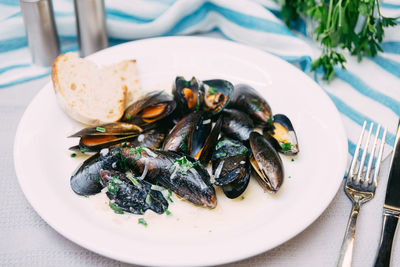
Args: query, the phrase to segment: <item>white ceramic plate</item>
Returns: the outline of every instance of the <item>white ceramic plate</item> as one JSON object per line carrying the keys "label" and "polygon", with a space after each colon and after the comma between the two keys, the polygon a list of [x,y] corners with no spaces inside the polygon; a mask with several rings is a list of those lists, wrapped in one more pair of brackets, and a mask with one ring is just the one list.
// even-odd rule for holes
{"label": "white ceramic plate", "polygon": [[229,200],[218,191],[218,207],[214,210],[196,207],[184,201],[176,199],[169,208],[173,215],[156,215],[150,211],[143,217],[148,223],[147,228],[136,222],[143,216],[131,215],[115,215],[107,206],[107,199],[101,194],[87,198],[78,196],[71,191],[69,184],[70,175],[84,158],[71,158],[67,149],[78,141],[66,137],[83,127],[64,114],[57,104],[51,84],[46,85],[31,102],[20,122],[16,135],[14,151],[15,167],[19,182],[27,199],[42,218],[57,231],[69,239],[86,248],[105,256],[126,262],[145,265],[167,265],[171,266],[220,264],[235,261],[261,253],[277,246],[298,234],[311,224],[328,206],[340,186],[345,170],[347,151],[347,140],[338,111],[320,87],[295,67],[276,57],[261,51],[231,42],[207,38],[185,37],[171,37],[150,39],[127,43],[104,50],[88,57],[99,64],[108,64],[125,59],[137,59],[139,76],[143,88],[148,89],[163,86],[168,90],[176,75],[183,75],[187,78],[195,76],[201,79],[224,78],[234,83],[243,82],[252,85],[267,99],[274,113],[283,113],[290,117],[297,132],[300,145],[300,153],[294,161],[284,156],[285,180],[280,192],[273,196],[264,192],[253,178],[242,199]]}

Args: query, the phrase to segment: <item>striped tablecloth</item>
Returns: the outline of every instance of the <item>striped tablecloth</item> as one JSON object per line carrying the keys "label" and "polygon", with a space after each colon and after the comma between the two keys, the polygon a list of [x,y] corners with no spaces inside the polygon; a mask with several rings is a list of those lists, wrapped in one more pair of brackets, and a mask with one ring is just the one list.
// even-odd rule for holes
{"label": "striped tablecloth", "polygon": [[[296,31],[290,31],[280,19],[279,7],[274,1],[268,0],[251,1],[247,0],[215,0],[211,1],[199,0],[106,0],[107,27],[111,46],[127,41],[157,36],[186,35],[195,33],[216,31],[228,39],[265,50],[299,66],[304,72],[309,73],[311,68],[311,60],[319,54],[319,50],[307,35],[307,26],[300,22]],[[365,59],[360,63],[348,55],[347,71],[337,68],[337,78],[329,84],[321,82],[321,85],[341,113],[348,134],[349,154],[353,153],[357,137],[364,120],[381,123],[388,128],[387,142],[392,147],[394,143],[394,135],[398,116],[400,116],[400,26],[388,29],[381,47],[386,51],[373,58]],[[32,66],[19,5],[17,0],[0,0],[0,89],[49,75],[49,69]],[[58,32],[60,37],[62,52],[78,50],[75,20],[72,0],[58,0],[53,2]],[[393,0],[382,3],[382,13],[387,16],[400,17],[400,1]],[[318,75],[311,73],[319,81]]]}

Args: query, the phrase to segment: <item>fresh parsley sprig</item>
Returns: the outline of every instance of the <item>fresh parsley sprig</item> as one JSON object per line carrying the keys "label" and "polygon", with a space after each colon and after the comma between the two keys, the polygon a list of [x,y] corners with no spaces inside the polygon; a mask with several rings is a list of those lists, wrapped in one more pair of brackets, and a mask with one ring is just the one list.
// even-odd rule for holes
{"label": "fresh parsley sprig", "polygon": [[381,13],[379,0],[283,0],[281,14],[284,20],[289,27],[293,25],[299,18],[309,18],[315,25],[314,29],[315,39],[320,42],[322,49],[321,55],[312,64],[312,70],[322,67],[324,74],[324,79],[330,80],[334,77],[335,73],[334,67],[338,65],[345,69],[344,63],[346,59],[341,52],[347,50],[361,61],[364,56],[369,57],[375,56],[379,51],[383,52],[380,43],[382,42],[384,34],[384,28],[397,25],[396,18],[385,17]]}

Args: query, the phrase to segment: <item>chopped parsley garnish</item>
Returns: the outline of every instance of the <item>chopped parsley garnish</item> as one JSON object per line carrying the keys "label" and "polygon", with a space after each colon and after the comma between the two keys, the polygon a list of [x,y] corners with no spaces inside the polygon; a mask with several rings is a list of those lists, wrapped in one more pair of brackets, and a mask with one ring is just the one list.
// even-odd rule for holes
{"label": "chopped parsley garnish", "polygon": [[118,163],[117,161],[117,165],[119,169],[123,170],[127,170],[129,169],[128,167],[127,158],[125,156],[121,155],[120,159],[121,159]]}
{"label": "chopped parsley garnish", "polygon": [[131,120],[132,116],[131,114],[128,114],[127,117],[128,120]]}
{"label": "chopped parsley garnish", "polygon": [[242,195],[241,200],[244,200],[246,198],[243,196]]}
{"label": "chopped parsley garnish", "polygon": [[285,143],[280,143],[280,145],[283,151],[288,151],[292,149],[292,144],[289,142]]}
{"label": "chopped parsley garnish", "polygon": [[136,146],[138,147],[132,148],[130,149],[129,154],[133,154],[139,152],[139,153],[143,151],[144,151],[144,147],[140,146]]}
{"label": "chopped parsley garnish", "polygon": [[107,189],[109,193],[115,195],[118,191],[120,187],[119,185],[123,182],[121,180],[114,176],[112,179],[107,182]]}
{"label": "chopped parsley garnish", "polygon": [[148,205],[151,205],[151,197],[149,193],[148,195],[147,195],[145,200]]}
{"label": "chopped parsley garnish", "polygon": [[291,178],[291,176],[288,176],[288,178]]}
{"label": "chopped parsley garnish", "polygon": [[126,175],[132,182],[135,186],[139,187],[140,185],[138,181],[129,173],[126,174]]}
{"label": "chopped parsley garnish", "polygon": [[172,214],[169,210],[165,210],[166,215],[171,215]]}
{"label": "chopped parsley garnish", "polygon": [[86,154],[84,153],[88,151],[88,148],[83,147],[79,147],[80,152],[83,154]]}
{"label": "chopped parsley garnish", "polygon": [[111,201],[109,201],[109,205],[112,210],[113,208],[113,211],[117,214],[124,214],[124,212],[118,205]]}
{"label": "chopped parsley garnish", "polygon": [[71,155],[71,158],[75,158],[76,157],[76,153],[71,153],[70,157]]}
{"label": "chopped parsley garnish", "polygon": [[173,192],[169,189],[168,188],[168,193],[167,198],[170,202],[174,202],[172,198],[171,199],[172,193]]}
{"label": "chopped parsley garnish", "polygon": [[256,103],[259,101],[257,98],[253,98],[252,97],[251,102]]}
{"label": "chopped parsley garnish", "polygon": [[198,99],[196,102],[195,110],[200,110],[200,104]]}
{"label": "chopped parsley garnish", "polygon": [[132,148],[129,150],[129,154],[135,154],[133,161],[135,162],[135,161],[139,160],[141,156],[141,152],[144,151],[144,147],[140,146],[136,146],[138,147]]}
{"label": "chopped parsley garnish", "polygon": [[213,95],[217,93],[218,91],[218,89],[214,87],[210,86],[209,86],[208,90],[209,94]]}
{"label": "chopped parsley garnish", "polygon": [[274,122],[273,117],[269,117],[267,121],[268,124],[273,124]]}
{"label": "chopped parsley garnish", "polygon": [[106,129],[102,127],[96,127],[96,131],[104,133],[105,131],[106,133]]}
{"label": "chopped parsley garnish", "polygon": [[[217,150],[225,146],[239,147],[238,148],[238,150],[236,150],[234,155],[243,155],[247,153],[248,151],[248,149],[244,146],[240,144],[232,142],[231,140],[223,140],[218,142],[215,149]],[[220,157],[222,156],[224,156],[228,155],[224,152],[221,152],[216,155]]]}
{"label": "chopped parsley garnish", "polygon": [[294,162],[295,161],[292,157],[291,161]]}
{"label": "chopped parsley garnish", "polygon": [[248,151],[248,150],[244,145],[241,150],[238,151],[237,155],[243,155],[247,153]]}
{"label": "chopped parsley garnish", "polygon": [[186,132],[182,132],[181,136],[182,140],[182,142],[179,147],[179,148],[182,152],[186,152],[187,148],[186,142],[186,138],[188,133]]}
{"label": "chopped parsley garnish", "polygon": [[252,105],[253,110],[257,112],[260,111],[261,111],[262,107],[257,105]]}
{"label": "chopped parsley garnish", "polygon": [[187,159],[186,156],[184,156],[182,157],[177,159],[169,168],[170,170],[173,166],[174,168],[172,172],[174,172],[176,171],[181,173],[185,175],[187,174],[187,170],[188,171],[196,165],[194,164]]}
{"label": "chopped parsley garnish", "polygon": [[236,147],[240,146],[240,144],[235,143],[229,140],[221,140],[223,141],[219,141],[215,148],[217,150],[222,147],[226,145],[230,145]]}
{"label": "chopped parsley garnish", "polygon": [[141,224],[145,226],[146,228],[148,224],[147,223],[143,218],[139,218],[138,220],[138,224]]}

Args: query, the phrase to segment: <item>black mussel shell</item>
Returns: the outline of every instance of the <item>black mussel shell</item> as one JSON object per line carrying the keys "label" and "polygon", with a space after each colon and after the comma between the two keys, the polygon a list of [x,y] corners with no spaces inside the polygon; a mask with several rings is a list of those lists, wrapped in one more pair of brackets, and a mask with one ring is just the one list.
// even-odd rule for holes
{"label": "black mussel shell", "polygon": [[248,185],[250,180],[251,172],[251,165],[248,160],[248,162],[246,167],[246,171],[241,179],[234,180],[234,181],[226,185],[223,185],[222,188],[224,193],[228,198],[233,199],[238,197],[244,192]]}
{"label": "black mussel shell", "polygon": [[[217,144],[218,138],[220,134],[222,125],[222,117],[219,117],[207,138],[201,150],[195,154],[194,158],[198,160],[206,167],[211,158]],[[208,119],[202,122],[205,123],[211,123]]]}
{"label": "black mussel shell", "polygon": [[149,93],[141,99],[131,104],[125,111],[121,121],[132,123],[137,125],[143,128],[154,127],[157,123],[171,114],[172,114],[176,107],[176,102],[173,100],[171,95],[166,94],[161,91],[154,91]]}
{"label": "black mussel shell", "polygon": [[221,186],[225,194],[228,198],[235,198],[241,195],[247,187],[250,178],[251,170],[249,159],[249,150],[239,141],[227,138],[221,138],[219,141],[213,154],[212,161],[212,167],[214,182],[215,185]]}
{"label": "black mussel shell", "polygon": [[97,152],[105,148],[109,148],[116,145],[126,142],[130,142],[136,140],[138,136],[136,133],[135,135],[127,136],[106,135],[94,136],[85,136],[80,138],[80,140],[79,145],[75,146],[69,148],[69,150],[85,153],[86,152]]}
{"label": "black mussel shell", "polygon": [[252,156],[250,160],[252,166],[258,175],[257,176],[259,182],[264,189],[272,193],[276,193],[280,188],[283,182],[284,174],[283,164],[281,159],[279,155],[276,151],[271,143],[264,137],[260,134],[256,132],[251,132],[249,141],[252,153]]}
{"label": "black mussel shell", "polygon": [[203,104],[204,109],[213,115],[220,113],[230,102],[232,97],[234,88],[233,84],[228,81],[220,79],[214,79],[212,80],[206,80],[202,82],[203,86],[201,87],[204,92],[204,106]]}
{"label": "black mussel shell", "polygon": [[239,84],[235,86],[233,97],[230,106],[240,110],[248,114],[253,119],[255,123],[264,125],[268,123],[271,119],[272,115],[272,111],[268,103],[255,89],[248,85],[244,84]]}
{"label": "black mussel shell", "polygon": [[168,203],[161,192],[151,189],[151,184],[133,177],[129,178],[126,174],[118,171],[110,170],[101,170],[100,175],[102,182],[107,188],[106,194],[109,198],[111,200],[110,205],[116,205],[115,211],[122,213],[120,210],[136,214],[142,214],[149,209],[161,215],[168,207]]}
{"label": "black mussel shell", "polygon": [[125,148],[121,149],[121,155],[131,170],[136,173],[141,174],[146,170],[146,174],[144,179],[154,184],[159,184],[162,186],[170,189],[179,196],[191,202],[196,205],[203,206],[210,208],[215,208],[217,203],[215,191],[210,182],[210,177],[206,169],[199,162],[192,158],[181,153],[170,151],[165,151],[155,150],[144,147],[138,147],[134,148]]}
{"label": "black mussel shell", "polygon": [[172,90],[173,97],[177,104],[177,113],[181,116],[189,113],[196,110],[200,110],[202,104],[203,98],[202,92],[200,89],[200,82],[194,77],[190,80],[185,80],[183,76],[178,76],[175,80]]}
{"label": "black mussel shell", "polygon": [[245,155],[241,155],[226,157],[222,157],[218,159],[213,158],[212,163],[213,174],[215,180],[214,184],[218,186],[229,184],[240,177],[244,176],[247,162],[248,164],[248,154],[243,154]]}
{"label": "black mussel shell", "polygon": [[268,131],[264,130],[263,133],[263,135],[267,140],[274,148],[276,151],[280,152],[281,148],[282,149],[278,141],[273,137],[272,137]]}
{"label": "black mussel shell", "polygon": [[111,123],[100,125],[95,127],[91,127],[85,128],[70,136],[68,137],[75,137],[94,136],[117,135],[117,136],[136,135],[140,134],[143,130],[138,126],[134,124],[121,122],[113,122],[115,123]]}
{"label": "black mussel shell", "polygon": [[101,183],[99,174],[100,170],[105,169],[118,169],[119,167],[120,156],[119,155],[118,150],[112,149],[113,150],[105,149],[102,151],[92,156],[83,162],[74,172],[71,177],[70,182],[71,187],[74,192],[79,195],[91,195],[99,193],[103,187]]}
{"label": "black mussel shell", "polygon": [[222,114],[222,120],[223,120],[221,129],[224,134],[229,137],[237,140],[244,141],[244,142],[248,140],[250,135],[254,128],[253,122],[248,115],[241,111],[233,109],[225,109]]}
{"label": "black mussel shell", "polygon": [[134,147],[139,146],[145,146],[150,148],[157,149],[161,147],[167,134],[166,131],[168,129],[157,128],[155,129],[151,129],[144,132],[139,135],[131,142],[130,146]]}
{"label": "black mussel shell", "polygon": [[210,118],[208,117],[206,113],[202,113],[199,120],[195,125],[192,136],[192,143],[191,148],[189,154],[192,157],[194,157],[201,154],[207,140],[210,135],[212,127],[212,122]]}
{"label": "black mussel shell", "polygon": [[124,142],[128,142],[134,140],[143,130],[138,126],[134,124],[119,122],[101,125],[96,127],[85,128],[69,137],[80,137],[79,145],[68,148],[73,151],[88,152],[97,152],[104,148],[107,148],[120,143]]}
{"label": "black mussel shell", "polygon": [[270,135],[275,141],[270,140],[276,149],[280,152],[287,155],[297,155],[299,151],[299,147],[296,133],[295,132],[293,126],[291,122],[287,116],[282,114],[277,114],[273,116],[273,123],[268,127],[264,128],[264,136],[268,139]]}
{"label": "black mussel shell", "polygon": [[178,122],[170,132],[164,141],[163,150],[168,151],[168,150],[172,151],[181,152],[192,156],[196,155],[203,146],[206,139],[210,132],[212,126],[211,121],[204,112],[200,111],[194,111],[183,118]]}

